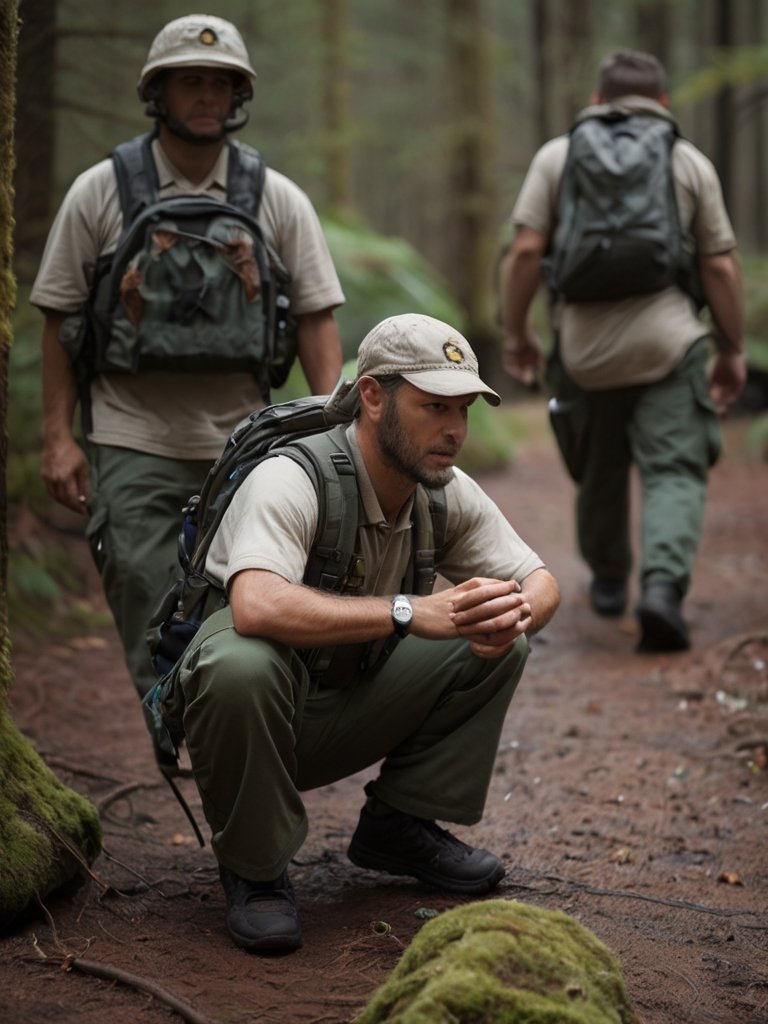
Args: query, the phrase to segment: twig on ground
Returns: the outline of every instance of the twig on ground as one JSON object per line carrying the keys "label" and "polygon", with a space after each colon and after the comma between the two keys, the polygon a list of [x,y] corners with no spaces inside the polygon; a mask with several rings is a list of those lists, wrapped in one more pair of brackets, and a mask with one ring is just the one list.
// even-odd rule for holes
{"label": "twig on ground", "polygon": [[101,781],[118,784],[121,780],[103,774],[76,764],[48,753],[42,752],[41,755],[48,766],[57,769],[66,771],[74,775],[79,775]]}
{"label": "twig on ground", "polygon": [[[614,890],[601,888],[553,874],[543,874],[536,877],[566,885],[573,892],[584,892],[592,895],[635,899],[682,909],[724,917],[733,917],[747,915],[755,915],[760,912],[752,908],[743,910],[712,907],[683,900],[653,896],[628,890]],[[510,879],[510,886],[524,888],[534,892],[540,892],[534,888],[518,884]],[[553,895],[550,890],[542,895]]]}
{"label": "twig on ground", "polygon": [[160,788],[161,782],[132,782],[120,785],[105,796],[95,805],[100,815],[103,815],[105,810],[112,804],[125,797],[135,791],[142,789],[149,789]]}
{"label": "twig on ground", "polygon": [[58,952],[56,956],[47,955],[36,938],[32,941],[38,957],[34,962],[56,963],[65,971],[75,970],[109,981],[115,981],[151,996],[170,1008],[190,1024],[215,1024],[210,1018],[199,1012],[187,1002],[175,996],[156,982],[139,975],[134,974],[108,964],[86,959],[68,951],[59,938],[54,919],[40,898],[36,895],[37,901],[47,920],[51,930],[53,942]]}
{"label": "twig on ground", "polygon": [[63,970],[76,970],[105,980],[116,981],[126,986],[145,993],[157,999],[170,1008],[189,1024],[214,1024],[211,1018],[201,1013],[185,1001],[175,996],[159,984],[149,979],[123,970],[114,966],[77,957],[71,957],[66,959],[62,965]]}
{"label": "twig on ground", "polygon": [[755,633],[748,632],[736,635],[718,646],[717,651],[717,660],[712,670],[712,674],[715,681],[720,680],[730,660],[750,643],[768,643],[768,633],[759,632]]}

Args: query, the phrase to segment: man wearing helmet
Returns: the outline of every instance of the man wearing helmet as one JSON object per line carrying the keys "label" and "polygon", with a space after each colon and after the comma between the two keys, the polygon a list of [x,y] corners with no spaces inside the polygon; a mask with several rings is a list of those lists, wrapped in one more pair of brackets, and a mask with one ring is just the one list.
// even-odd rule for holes
{"label": "man wearing helmet", "polygon": [[[145,639],[146,622],[175,569],[179,512],[190,494],[195,493],[235,424],[266,400],[253,372],[176,372],[172,369],[147,369],[135,374],[101,372],[90,382],[87,456],[74,437],[73,421],[79,398],[75,370],[60,333],[85,304],[99,258],[115,250],[124,224],[113,161],[109,158],[79,175],[68,192],[53,224],[30,300],[43,311],[43,436],[42,475],[49,495],[67,507],[88,516],[86,531],[122,641],[136,690],[142,695],[156,682]],[[255,74],[239,31],[228,22],[208,15],[190,15],[168,23],[154,40],[138,84],[139,95],[157,124],[150,151],[157,178],[157,198],[194,195],[226,201],[230,147],[227,136],[247,121],[241,105],[252,97]],[[291,275],[290,302],[297,324],[298,357],[312,392],[330,393],[338,379],[343,361],[333,308],[345,301],[317,216],[306,194],[285,177],[267,167],[258,217],[262,233]]]}

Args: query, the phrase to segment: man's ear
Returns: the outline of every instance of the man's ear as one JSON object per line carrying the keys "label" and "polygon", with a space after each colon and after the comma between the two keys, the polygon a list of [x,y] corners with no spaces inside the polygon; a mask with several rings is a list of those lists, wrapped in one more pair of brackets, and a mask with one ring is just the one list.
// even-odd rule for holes
{"label": "man's ear", "polygon": [[658,98],[657,102],[665,108],[669,108],[670,104],[669,95],[666,93],[662,93]]}
{"label": "man's ear", "polygon": [[361,376],[357,383],[361,407],[367,417],[375,422],[379,419],[386,402],[387,394],[375,378],[367,376]]}

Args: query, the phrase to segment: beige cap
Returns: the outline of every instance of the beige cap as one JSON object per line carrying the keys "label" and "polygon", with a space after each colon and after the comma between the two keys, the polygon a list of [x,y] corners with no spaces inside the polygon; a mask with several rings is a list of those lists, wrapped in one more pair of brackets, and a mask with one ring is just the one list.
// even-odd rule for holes
{"label": "beige cap", "polygon": [[219,17],[202,14],[194,14],[182,17],[168,23],[156,36],[151,46],[138,83],[138,91],[140,99],[147,101],[146,87],[157,72],[173,67],[219,67],[238,72],[247,79],[247,99],[252,96],[252,84],[257,74],[251,66],[246,46],[237,28],[229,22]]}
{"label": "beige cap", "polygon": [[451,326],[427,315],[411,313],[391,317],[381,322],[371,330],[361,343],[358,352],[357,377],[399,375],[419,389],[435,395],[450,396],[481,394],[492,405],[498,405],[501,400],[499,395],[479,378],[477,358],[467,340]]}

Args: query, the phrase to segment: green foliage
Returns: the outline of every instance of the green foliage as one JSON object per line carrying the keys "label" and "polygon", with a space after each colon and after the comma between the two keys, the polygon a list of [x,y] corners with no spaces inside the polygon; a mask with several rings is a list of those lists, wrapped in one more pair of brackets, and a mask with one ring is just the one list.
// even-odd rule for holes
{"label": "green foliage", "polygon": [[87,631],[104,626],[110,621],[106,615],[93,607],[88,598],[83,582],[76,577],[68,550],[60,545],[47,543],[30,545],[25,537],[22,545],[11,552],[9,559],[7,589],[9,626],[16,645],[23,645],[43,636],[49,639],[66,636],[78,631]]}
{"label": "green foliage", "polygon": [[323,227],[346,298],[346,304],[336,311],[345,358],[353,358],[362,339],[374,325],[389,316],[405,312],[425,313],[461,328],[463,317],[449,291],[448,286],[408,242],[401,238],[384,236],[355,221],[324,217]]}
{"label": "green foliage", "polygon": [[762,414],[755,419],[750,426],[747,434],[746,443],[747,451],[754,456],[759,457],[764,462],[768,462],[768,414]]}
{"label": "green foliage", "polygon": [[589,931],[566,914],[501,899],[466,904],[443,913],[423,926],[384,985],[378,991],[355,1024],[516,1024],[638,1024],[618,964],[609,950]]}
{"label": "green foliage", "polygon": [[753,84],[762,81],[768,74],[768,46],[741,46],[716,52],[708,65],[699,69],[685,79],[672,95],[673,107],[682,108],[712,97],[725,87],[734,87]]}
{"label": "green foliage", "polygon": [[742,260],[745,292],[746,322],[745,326],[747,355],[749,364],[764,371],[768,371],[768,293],[765,287],[765,282],[768,276],[768,257],[744,256]]}

